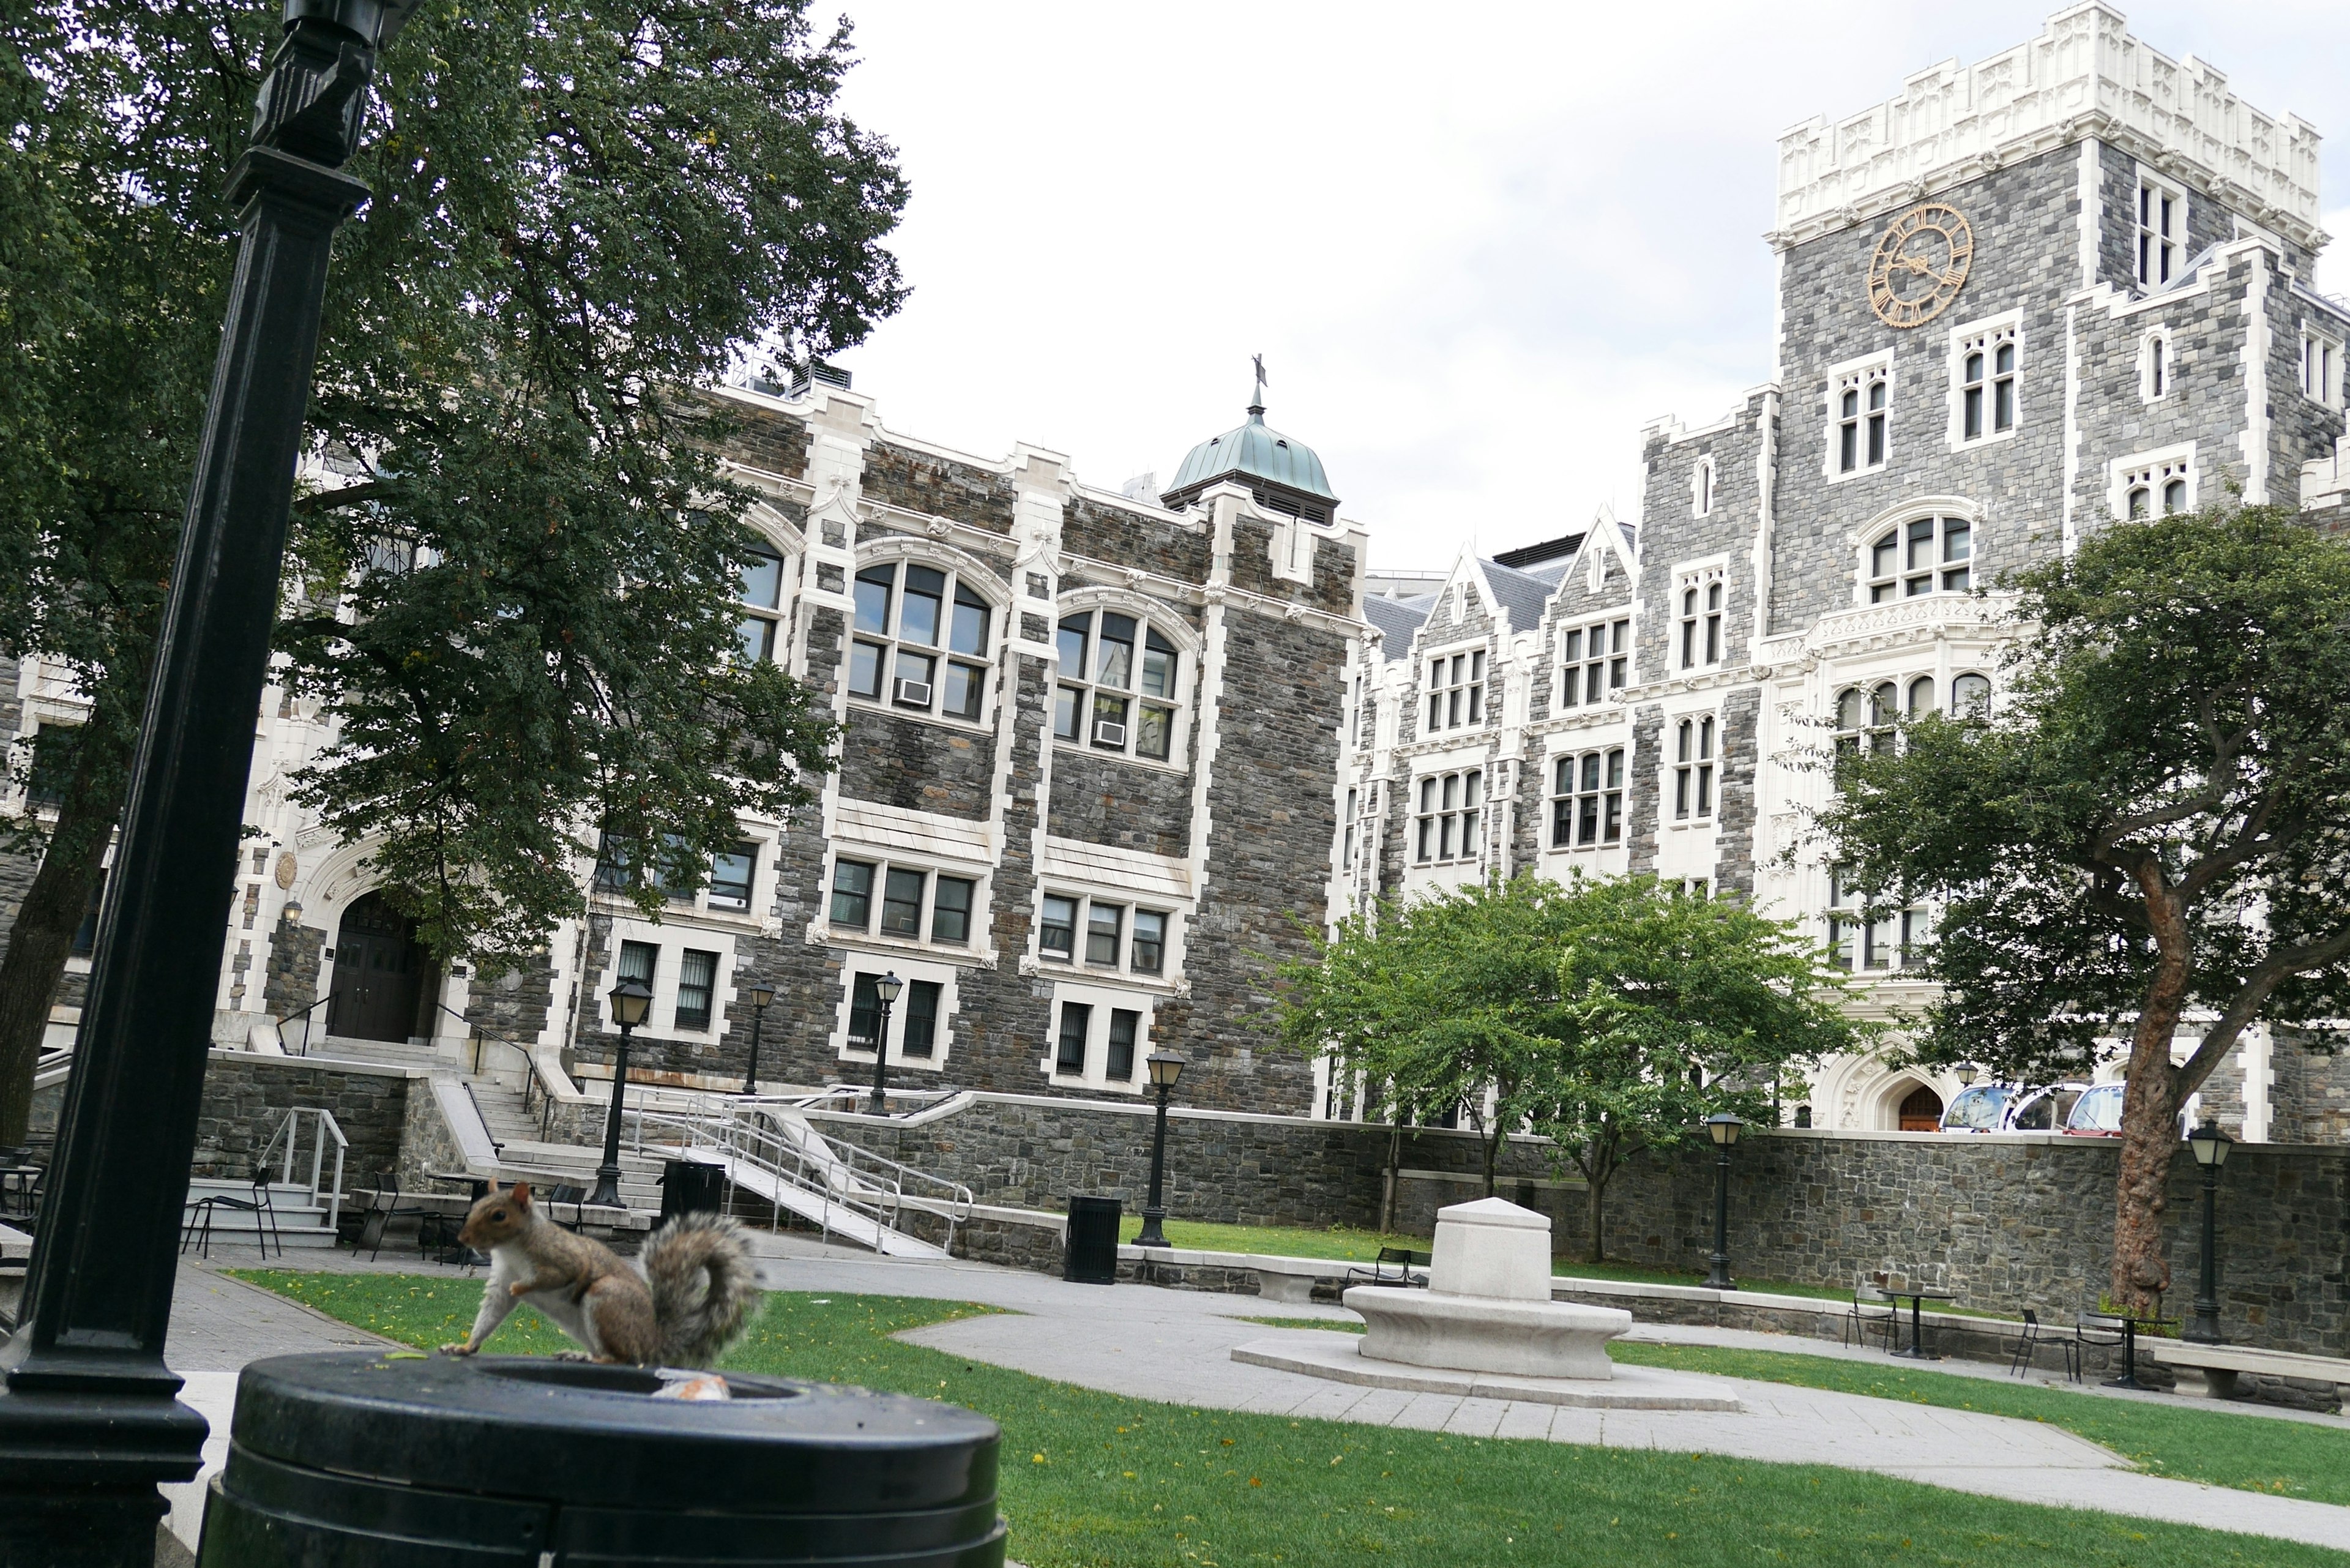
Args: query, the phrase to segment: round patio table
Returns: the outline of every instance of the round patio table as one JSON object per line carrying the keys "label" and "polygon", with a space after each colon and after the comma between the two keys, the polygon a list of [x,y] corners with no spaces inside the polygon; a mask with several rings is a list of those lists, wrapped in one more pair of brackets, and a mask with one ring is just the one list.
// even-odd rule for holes
{"label": "round patio table", "polygon": [[1898,1301],[1908,1299],[1911,1303],[1911,1342],[1907,1349],[1897,1348],[1888,1354],[1900,1358],[1928,1359],[1922,1348],[1922,1301],[1928,1299],[1947,1303],[1955,1299],[1953,1293],[1925,1289],[1887,1287],[1880,1287],[1885,1295],[1897,1302],[1897,1324]]}

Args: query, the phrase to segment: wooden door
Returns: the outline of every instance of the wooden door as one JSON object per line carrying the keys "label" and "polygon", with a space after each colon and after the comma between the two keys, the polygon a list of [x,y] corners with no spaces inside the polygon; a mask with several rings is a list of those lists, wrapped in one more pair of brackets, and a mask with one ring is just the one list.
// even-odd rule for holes
{"label": "wooden door", "polygon": [[413,926],[377,894],[369,894],[354,902],[344,914],[337,943],[328,1033],[351,1038],[406,1042],[415,1033],[423,971],[422,955],[413,939]]}

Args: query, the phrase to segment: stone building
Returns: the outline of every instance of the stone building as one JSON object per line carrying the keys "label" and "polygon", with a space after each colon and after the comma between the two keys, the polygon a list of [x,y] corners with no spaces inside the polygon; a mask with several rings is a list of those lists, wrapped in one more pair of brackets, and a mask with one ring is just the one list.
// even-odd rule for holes
{"label": "stone building", "polygon": [[[1366,600],[1374,636],[1350,672],[1344,896],[1352,902],[1518,869],[1646,872],[1742,896],[1809,923],[1867,986],[1872,1011],[1920,998],[1906,971],[1929,910],[1862,910],[1796,834],[1827,784],[1812,761],[1838,741],[1864,745],[1902,714],[1999,701],[1999,581],[2013,569],[2070,549],[2088,530],[2237,495],[2344,514],[2344,352],[2350,314],[2310,282],[2320,246],[2316,130],[2245,104],[2210,66],[2168,58],[2127,33],[2119,12],[2095,2],[2058,12],[2037,38],[1970,67],[1950,61],[1909,78],[1898,97],[1834,122],[1815,119],[1780,138],[1777,225],[1767,236],[1777,287],[1772,376],[1705,423],[1660,419],[1642,431],[1646,485],[1637,530],[1604,515],[1555,543],[1482,560],[1465,554],[1434,591]],[[2210,1085],[2206,1099],[2251,1138],[2337,1140],[2350,1132],[2329,1064],[2256,1034]],[[1959,1085],[1858,1059],[1830,1064],[1811,1085],[1806,1113],[1825,1127],[1929,1127]]]}
{"label": "stone building", "polygon": [[[1312,1098],[1312,1066],[1267,1051],[1270,966],[1296,951],[1327,905],[1336,831],[1336,722],[1349,649],[1359,645],[1363,532],[1341,522],[1317,456],[1264,425],[1261,399],[1241,426],[1195,447],[1164,497],[1099,491],[1078,481],[1066,456],[1025,445],[992,462],[889,431],[867,400],[833,377],[786,395],[730,388],[743,420],[731,467],[761,497],[750,518],[769,550],[742,581],[743,644],[827,693],[847,737],[817,815],[790,826],[751,819],[704,888],[650,922],[580,864],[594,914],[549,932],[544,962],[477,989],[463,962],[437,971],[375,888],[364,843],[344,846],[287,799],[287,776],[328,739],[317,715],[272,687],[260,717],[244,862],[223,958],[216,1037],[233,1043],[340,1037],[459,1050],[473,1025],[594,1074],[611,1055],[604,995],[624,976],[649,981],[656,999],[635,1039],[635,1063],[672,1082],[733,1089],[747,1068],[754,981],[776,993],[761,1023],[760,1080],[770,1086],[870,1077],[882,976],[903,981],[884,1044],[899,1085],[1135,1096],[1153,1049],[1183,1053],[1187,1103],[1303,1113]],[[79,700],[41,667],[4,670],[14,734],[78,720]],[[69,1040],[88,962],[76,957],[52,1033]]]}

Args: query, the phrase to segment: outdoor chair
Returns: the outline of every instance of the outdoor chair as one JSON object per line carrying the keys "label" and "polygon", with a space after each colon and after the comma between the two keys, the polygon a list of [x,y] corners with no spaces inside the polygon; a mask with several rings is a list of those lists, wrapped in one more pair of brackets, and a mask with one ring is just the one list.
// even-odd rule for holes
{"label": "outdoor chair", "polygon": [[354,1242],[355,1253],[361,1245],[369,1246],[371,1262],[379,1255],[385,1231],[393,1220],[405,1217],[418,1218],[421,1251],[428,1217],[435,1217],[435,1211],[424,1206],[402,1205],[403,1195],[394,1170],[378,1171],[375,1188],[370,1199],[370,1206]]}
{"label": "outdoor chair", "polygon": [[1888,1354],[1895,1346],[1899,1330],[1898,1306],[1875,1282],[1865,1275],[1856,1282],[1844,1324],[1844,1343],[1848,1345],[1856,1342],[1865,1349],[1873,1332],[1882,1334]]}
{"label": "outdoor chair", "polygon": [[207,1259],[214,1216],[220,1211],[248,1212],[255,1216],[256,1239],[265,1261],[268,1257],[271,1240],[276,1241],[278,1256],[284,1257],[283,1239],[278,1233],[266,1169],[256,1166],[250,1170],[251,1197],[243,1199],[216,1193],[195,1201],[184,1220],[181,1251],[183,1255],[192,1239],[198,1241],[200,1256]]}
{"label": "outdoor chair", "polygon": [[[585,1188],[577,1184],[557,1183],[549,1188],[546,1196],[548,1216],[554,1222],[576,1232],[579,1230],[582,1216],[581,1212],[587,1192]],[[559,1205],[569,1204],[574,1211],[568,1222],[563,1220],[558,1211]]]}
{"label": "outdoor chair", "polygon": [[2076,1313],[2074,1333],[2068,1345],[2068,1375],[2073,1381],[2082,1382],[2086,1347],[2118,1349],[2124,1343],[2125,1336],[2116,1319],[2093,1309]]}
{"label": "outdoor chair", "polygon": [[2060,1349],[2064,1361],[2068,1376],[2074,1381],[2080,1381],[2078,1367],[2079,1345],[2074,1339],[2053,1338],[2043,1342],[2041,1335],[2041,1325],[2033,1309],[2022,1309],[2023,1328],[2017,1339],[2011,1361],[2011,1376],[2021,1377],[2032,1369],[2037,1350],[2044,1342]]}
{"label": "outdoor chair", "polygon": [[1392,1287],[1426,1287],[1430,1282],[1425,1274],[1414,1274],[1413,1268],[1429,1265],[1430,1254],[1401,1248],[1381,1247],[1371,1269],[1353,1268],[1347,1271],[1347,1282]]}

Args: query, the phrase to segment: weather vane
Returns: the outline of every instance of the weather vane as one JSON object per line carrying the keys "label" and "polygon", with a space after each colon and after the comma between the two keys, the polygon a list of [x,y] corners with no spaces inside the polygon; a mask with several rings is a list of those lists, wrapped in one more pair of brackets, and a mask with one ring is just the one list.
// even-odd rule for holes
{"label": "weather vane", "polygon": [[1264,389],[1268,379],[1261,353],[1253,356],[1255,384],[1254,402],[1261,408],[1264,401]]}

